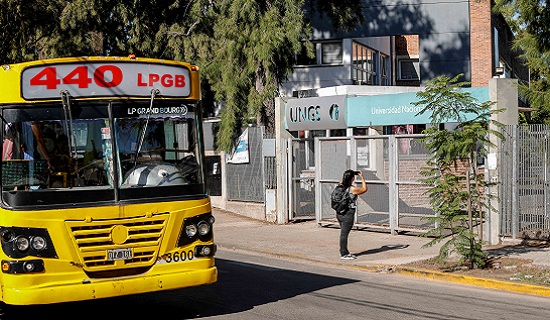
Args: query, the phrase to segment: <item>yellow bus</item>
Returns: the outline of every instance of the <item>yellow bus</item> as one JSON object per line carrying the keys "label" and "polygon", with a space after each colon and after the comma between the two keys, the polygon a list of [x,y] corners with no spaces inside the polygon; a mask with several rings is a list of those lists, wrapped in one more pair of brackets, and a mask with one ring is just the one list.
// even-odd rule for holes
{"label": "yellow bus", "polygon": [[1,179],[0,236],[1,248],[0,299],[5,305],[31,305],[95,299],[210,284],[217,281],[211,205],[205,186],[205,160],[202,134],[199,74],[198,67],[187,63],[130,56],[126,57],[77,57],[42,60],[0,66],[0,109],[3,145]]}

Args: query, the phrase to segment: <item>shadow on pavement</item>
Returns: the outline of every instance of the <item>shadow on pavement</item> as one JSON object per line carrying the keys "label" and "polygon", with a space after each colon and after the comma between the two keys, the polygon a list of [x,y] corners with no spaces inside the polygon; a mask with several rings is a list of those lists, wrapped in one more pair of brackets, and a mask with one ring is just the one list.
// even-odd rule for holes
{"label": "shadow on pavement", "polygon": [[404,244],[400,245],[386,245],[379,247],[381,248],[372,249],[357,253],[354,255],[358,256],[381,253],[392,250],[396,250],[408,248],[409,246],[408,244],[402,245]]}
{"label": "shadow on pavement", "polygon": [[519,244],[513,245],[499,246],[483,250],[491,256],[505,256],[519,254],[524,254],[534,252],[545,252],[550,248],[550,244],[546,243],[540,243],[536,244]]}
{"label": "shadow on pavement", "polygon": [[16,319],[30,319],[37,316],[51,315],[57,319],[71,319],[85,315],[89,318],[115,319],[189,319],[230,314],[242,312],[258,306],[327,288],[357,282],[354,280],[270,267],[230,260],[216,259],[219,272],[219,279],[217,283],[211,285],[168,291],[90,301],[66,303],[42,306],[15,307],[10,310],[15,311],[17,315]]}

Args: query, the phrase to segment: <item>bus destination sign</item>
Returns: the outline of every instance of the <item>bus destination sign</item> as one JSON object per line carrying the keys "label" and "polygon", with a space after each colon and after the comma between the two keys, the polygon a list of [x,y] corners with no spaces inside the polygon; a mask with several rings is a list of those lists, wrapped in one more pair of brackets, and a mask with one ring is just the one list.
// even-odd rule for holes
{"label": "bus destination sign", "polygon": [[97,97],[130,96],[147,97],[151,95],[151,90],[156,88],[160,91],[159,96],[166,97],[186,97],[190,95],[190,72],[186,67],[172,65],[129,62],[114,62],[87,62],[33,66],[27,68],[22,71],[21,82],[21,95],[26,100],[49,99],[55,99],[60,97],[60,92],[66,90],[72,97],[93,98]]}

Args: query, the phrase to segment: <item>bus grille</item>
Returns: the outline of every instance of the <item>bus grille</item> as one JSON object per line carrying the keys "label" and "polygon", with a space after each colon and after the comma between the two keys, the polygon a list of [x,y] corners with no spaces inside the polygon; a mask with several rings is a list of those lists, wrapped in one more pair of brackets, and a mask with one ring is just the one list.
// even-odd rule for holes
{"label": "bus grille", "polygon": [[[152,265],[156,259],[167,220],[168,214],[162,214],[150,217],[126,219],[94,221],[90,222],[74,221],[68,221],[67,223],[71,231],[72,236],[77,246],[81,261],[87,271],[96,271],[112,269],[108,267],[123,268],[132,268],[148,266]],[[108,260],[108,251],[115,249],[127,249],[131,248],[133,252],[133,257],[125,260],[111,261]],[[122,241],[120,237],[121,232],[123,234]],[[116,232],[119,236],[115,236]]]}

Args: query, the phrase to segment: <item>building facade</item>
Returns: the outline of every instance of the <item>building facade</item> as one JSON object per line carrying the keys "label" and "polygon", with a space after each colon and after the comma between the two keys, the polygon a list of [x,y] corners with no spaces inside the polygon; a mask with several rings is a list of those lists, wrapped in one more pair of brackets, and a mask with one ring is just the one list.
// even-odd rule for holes
{"label": "building facade", "polygon": [[315,58],[300,57],[294,72],[282,86],[282,95],[286,97],[302,97],[311,96],[308,90],[344,85],[405,86],[420,86],[428,80],[443,75],[453,77],[459,74],[464,74],[463,80],[470,82],[472,87],[487,86],[489,79],[496,77],[517,78],[521,82],[529,81],[529,73],[518,58],[518,53],[511,50],[513,36],[502,16],[492,13],[491,0],[409,0],[397,1],[383,0],[374,2],[362,0],[364,24],[348,32],[331,29],[325,16],[315,15],[310,18],[314,32],[311,40],[315,46]]}
{"label": "building facade", "polygon": [[[529,81],[529,72],[521,63],[516,52],[510,49],[513,37],[503,18],[491,13],[491,0],[403,0],[398,2],[386,0],[373,1],[363,0],[364,25],[346,33],[330,28],[325,17],[312,15],[311,20],[314,31],[311,39],[315,49],[315,57],[299,56],[294,72],[280,88],[281,99],[277,100],[275,149],[277,177],[276,194],[266,188],[265,202],[254,207],[254,214],[247,215],[273,222],[284,223],[297,216],[296,207],[304,208],[303,217],[314,217],[320,213],[306,210],[317,209],[322,201],[318,184],[322,182],[316,175],[312,137],[325,137],[385,136],[395,134],[418,134],[428,125],[429,119],[419,119],[411,106],[416,100],[415,94],[430,79],[443,75],[453,77],[463,73],[462,81],[469,81],[474,92],[481,92],[481,98],[486,100],[492,90],[488,84],[495,78],[514,78],[521,82]],[[294,167],[289,158],[289,139],[304,138],[304,146],[297,149],[304,154],[295,158],[306,159],[304,168]],[[231,206],[236,207],[235,201],[227,196],[227,182],[222,182],[221,197],[214,199],[213,204],[232,211]],[[509,123],[517,122],[517,98],[506,108],[516,111],[515,115],[508,115]],[[222,180],[233,168],[222,159]],[[511,99],[499,97],[495,94],[492,99],[500,103]],[[241,211],[252,211],[250,201]],[[368,156],[374,159],[379,155],[374,151]],[[452,128],[454,124],[449,122],[445,127]],[[382,177],[378,182],[385,183]]]}

